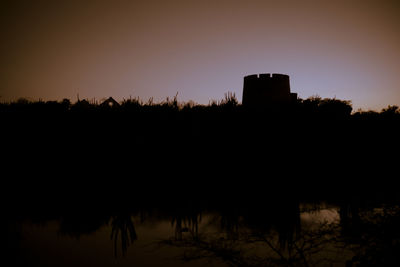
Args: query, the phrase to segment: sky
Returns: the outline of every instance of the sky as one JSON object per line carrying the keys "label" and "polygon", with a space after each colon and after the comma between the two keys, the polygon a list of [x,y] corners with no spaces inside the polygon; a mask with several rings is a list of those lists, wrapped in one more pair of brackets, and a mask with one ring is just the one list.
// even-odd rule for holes
{"label": "sky", "polygon": [[58,100],[68,98],[75,102],[77,97],[100,100],[112,96],[118,101],[131,97],[138,97],[146,102],[152,96],[156,102],[178,94],[178,101],[194,101],[201,104],[208,104],[210,100],[224,98],[224,93],[234,92],[240,102],[242,98],[243,80],[244,75],[263,73],[281,73],[290,75],[291,91],[304,98],[316,95],[353,101],[353,109],[379,110],[390,105],[400,105],[400,1],[396,0],[292,0],[229,0],[29,0],[2,0],[0,4],[0,101],[11,101],[23,97],[33,100]]}

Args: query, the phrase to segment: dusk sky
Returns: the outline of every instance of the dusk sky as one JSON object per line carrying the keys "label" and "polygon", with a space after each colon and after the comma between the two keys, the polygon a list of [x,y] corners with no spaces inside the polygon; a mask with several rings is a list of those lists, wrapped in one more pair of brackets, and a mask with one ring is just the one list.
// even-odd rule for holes
{"label": "dusk sky", "polygon": [[256,73],[282,73],[290,75],[292,91],[304,98],[314,95],[352,100],[354,109],[380,109],[389,105],[400,105],[400,1],[382,0],[345,1],[339,0],[290,1],[216,0],[52,0],[2,0],[0,4],[0,101],[8,101],[24,97],[34,100],[58,100],[69,98],[75,103],[77,94],[82,98],[99,99],[111,96],[118,100],[130,97],[139,97],[145,101],[151,97],[158,102],[177,93],[179,102],[191,100],[206,105],[212,99],[222,99],[226,91],[235,92],[241,102],[244,75]]}

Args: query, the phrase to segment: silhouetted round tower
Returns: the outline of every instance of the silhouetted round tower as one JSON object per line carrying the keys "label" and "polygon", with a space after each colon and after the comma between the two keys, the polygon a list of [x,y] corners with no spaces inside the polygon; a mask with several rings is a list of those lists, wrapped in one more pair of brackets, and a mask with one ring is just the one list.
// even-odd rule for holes
{"label": "silhouetted round tower", "polygon": [[271,106],[274,107],[288,105],[294,102],[297,98],[297,93],[290,93],[290,87],[289,76],[284,74],[272,74],[266,73],[268,74],[250,75],[244,77],[244,82],[242,104],[249,107],[267,107]]}

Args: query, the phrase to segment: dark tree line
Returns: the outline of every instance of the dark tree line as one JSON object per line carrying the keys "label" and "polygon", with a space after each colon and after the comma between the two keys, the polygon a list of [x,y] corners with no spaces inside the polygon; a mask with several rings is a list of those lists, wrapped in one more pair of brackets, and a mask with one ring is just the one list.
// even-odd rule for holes
{"label": "dark tree line", "polygon": [[[230,112],[239,112],[254,111],[254,110],[242,107],[234,94],[228,92],[222,100],[213,100],[207,105],[201,105],[191,101],[184,103],[178,102],[177,97],[169,98],[156,104],[151,97],[146,103],[138,98],[133,98],[125,99],[120,102],[115,101],[111,102],[106,101],[100,102],[94,100],[90,101],[85,99],[76,101],[74,104],[68,99],[64,99],[60,101],[31,101],[21,98],[13,102],[6,102],[0,103],[0,111],[3,116],[10,115],[14,113],[38,113],[52,115],[62,113],[93,113],[116,112],[126,114],[138,114],[151,112],[184,113],[188,113],[201,112],[205,113],[221,111]],[[307,118],[318,116],[323,118],[336,117],[344,118],[349,117],[359,120],[369,120],[373,121],[382,119],[399,120],[400,114],[400,110],[398,106],[389,106],[380,111],[365,111],[359,110],[352,113],[352,106],[351,101],[332,98],[322,98],[318,96],[313,96],[306,99],[298,98],[294,104],[276,108],[271,108],[267,107],[261,110],[255,110],[259,113],[270,114],[277,116],[288,113],[296,117],[300,116]]]}
{"label": "dark tree line", "polygon": [[[142,194],[149,193],[157,197],[180,191],[183,196],[206,192],[209,196],[230,195],[241,195],[264,196],[266,191],[273,195],[305,196],[310,195],[338,195],[359,193],[375,195],[380,192],[395,191],[392,178],[398,165],[400,144],[400,113],[398,107],[391,106],[379,112],[352,112],[351,102],[342,100],[314,97],[297,100],[296,104],[277,108],[253,109],[242,106],[233,94],[226,94],[224,99],[205,105],[178,102],[176,97],[155,104],[151,99],[145,103],[138,99],[126,99],[119,103],[110,100],[100,103],[84,100],[71,103],[68,99],[57,102],[31,102],[23,100],[0,104],[4,161],[3,165],[12,178],[6,180],[12,190],[22,190],[24,197],[34,194],[30,187],[44,192],[50,177],[53,187],[62,188],[66,193],[82,191],[82,196],[77,193],[77,200],[89,192],[95,197],[100,197],[111,188],[115,189],[114,195],[118,197],[129,195],[130,189],[138,187],[145,188]],[[100,177],[106,177],[103,183]]]}

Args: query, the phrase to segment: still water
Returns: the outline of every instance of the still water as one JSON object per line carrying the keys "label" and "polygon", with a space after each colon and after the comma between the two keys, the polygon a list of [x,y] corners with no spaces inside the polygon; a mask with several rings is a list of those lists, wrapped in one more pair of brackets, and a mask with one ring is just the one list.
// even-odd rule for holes
{"label": "still water", "polygon": [[353,229],[360,228],[361,214],[377,214],[383,210],[376,209],[355,213],[352,206],[321,203],[287,203],[276,208],[268,207],[223,208],[207,209],[194,207],[159,209],[138,209],[110,214],[90,212],[66,213],[49,218],[41,216],[31,216],[9,221],[10,245],[13,262],[17,265],[40,266],[341,266],[350,265],[359,261],[356,254],[360,252],[360,246],[357,242],[361,235]]}

